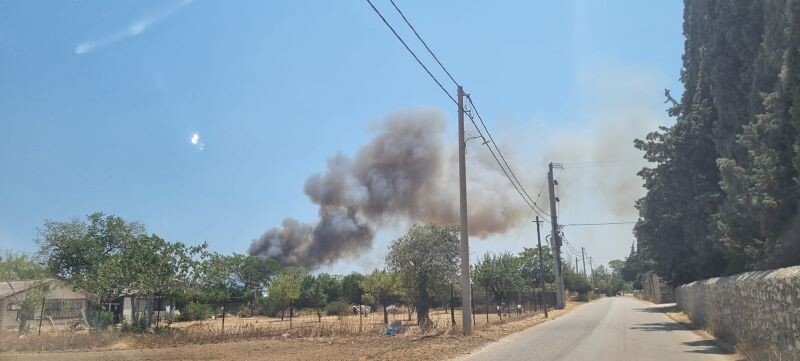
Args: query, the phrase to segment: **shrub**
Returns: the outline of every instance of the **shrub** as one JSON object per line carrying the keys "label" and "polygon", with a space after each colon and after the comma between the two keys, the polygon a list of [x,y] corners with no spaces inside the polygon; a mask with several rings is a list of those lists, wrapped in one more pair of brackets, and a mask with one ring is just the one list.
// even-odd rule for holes
{"label": "shrub", "polygon": [[91,327],[96,330],[106,330],[109,326],[113,324],[114,320],[114,314],[110,311],[102,310],[97,312],[91,321]]}
{"label": "shrub", "polygon": [[351,309],[350,305],[346,302],[342,301],[334,301],[325,306],[325,311],[326,315],[344,316],[349,314]]}
{"label": "shrub", "polygon": [[186,321],[203,320],[207,319],[212,316],[213,310],[210,305],[196,302],[189,302],[184,308],[181,312],[179,318],[180,321]]}

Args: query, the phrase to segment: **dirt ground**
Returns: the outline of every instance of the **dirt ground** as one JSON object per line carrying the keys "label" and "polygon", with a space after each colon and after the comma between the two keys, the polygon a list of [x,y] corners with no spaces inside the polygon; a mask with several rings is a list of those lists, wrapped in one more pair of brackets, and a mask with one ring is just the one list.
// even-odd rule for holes
{"label": "dirt ground", "polygon": [[[382,335],[344,336],[317,338],[287,338],[279,337],[155,348],[141,348],[131,344],[124,338],[112,346],[91,351],[14,353],[0,355],[0,360],[61,360],[68,361],[87,360],[91,361],[100,360],[264,360],[394,360],[398,359],[419,360],[440,360],[465,354],[499,338],[546,321],[541,314],[531,314],[520,317],[504,318],[502,323],[493,314],[487,327],[485,314],[476,314],[477,327],[473,335],[468,337],[461,336],[458,332],[439,332],[424,335],[409,333],[391,337]],[[581,303],[570,303],[565,310],[550,310],[551,320],[581,305]],[[438,312],[435,317],[440,318],[448,315]]]}

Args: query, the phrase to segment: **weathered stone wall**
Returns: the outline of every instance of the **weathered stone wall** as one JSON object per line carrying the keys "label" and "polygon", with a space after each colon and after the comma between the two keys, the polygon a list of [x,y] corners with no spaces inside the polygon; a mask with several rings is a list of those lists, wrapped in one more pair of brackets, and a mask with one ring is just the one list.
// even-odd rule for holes
{"label": "weathered stone wall", "polygon": [[675,290],[678,307],[689,315],[696,325],[707,329],[719,338],[735,344],[740,351],[753,360],[800,360],[800,266],[775,270],[752,272],[726,277],[703,280],[680,286]]}
{"label": "weathered stone wall", "polygon": [[673,302],[675,301],[672,288],[668,285],[657,275],[651,271],[643,275],[642,279],[644,287],[643,298],[649,301],[657,304]]}

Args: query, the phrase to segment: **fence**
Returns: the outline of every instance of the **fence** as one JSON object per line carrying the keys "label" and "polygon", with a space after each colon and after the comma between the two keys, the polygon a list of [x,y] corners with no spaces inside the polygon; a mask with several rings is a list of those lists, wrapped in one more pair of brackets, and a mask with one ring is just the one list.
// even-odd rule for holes
{"label": "fence", "polygon": [[518,316],[534,312],[543,312],[545,306],[549,309],[553,308],[556,302],[555,292],[546,292],[541,295],[536,291],[527,290],[514,293],[513,292],[507,300],[498,300],[492,293],[485,290],[478,290],[476,287],[473,291],[473,313],[476,325],[480,318],[485,323],[490,323],[492,315],[501,320],[505,317]]}

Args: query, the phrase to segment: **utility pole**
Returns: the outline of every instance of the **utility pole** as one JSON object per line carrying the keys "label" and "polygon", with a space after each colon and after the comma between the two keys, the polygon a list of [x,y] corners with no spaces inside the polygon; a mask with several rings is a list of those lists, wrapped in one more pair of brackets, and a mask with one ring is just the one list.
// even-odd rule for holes
{"label": "utility pole", "polygon": [[579,271],[578,264],[578,259],[579,258],[575,257],[575,271],[577,275],[578,269]]}
{"label": "utility pole", "polygon": [[[585,277],[587,275],[586,271],[585,252],[585,248],[583,247],[581,247],[582,257],[583,267],[583,271]],[[577,269],[577,264],[576,267]]]}
{"label": "utility pole", "polygon": [[458,121],[459,161],[459,179],[460,201],[460,231],[461,235],[460,244],[460,283],[462,290],[462,329],[464,335],[471,335],[473,325],[471,312],[467,311],[472,309],[469,255],[467,207],[466,172],[465,156],[466,148],[464,128],[464,92],[462,86],[459,85],[457,89]]}
{"label": "utility pole", "polygon": [[590,263],[590,269],[592,282],[593,290],[596,288],[595,277],[593,271],[592,258],[590,255],[589,259]]}
{"label": "utility pole", "polygon": [[553,168],[562,166],[559,164],[555,164],[551,162],[549,165],[548,178],[550,198],[550,209],[552,232],[552,244],[554,261],[553,264],[556,286],[556,309],[562,309],[565,307],[564,296],[564,286],[561,263],[562,262],[560,249],[561,245],[561,237],[559,236],[559,232],[557,220],[557,201],[555,193],[555,183],[553,173]]}
{"label": "utility pole", "polygon": [[541,220],[540,222],[539,216],[536,216],[537,234],[538,251],[540,267],[539,268],[539,281],[540,290],[539,295],[540,301],[544,306],[544,312],[545,318],[548,318],[547,304],[544,300],[543,294],[544,286],[544,268],[541,243],[540,226]]}

